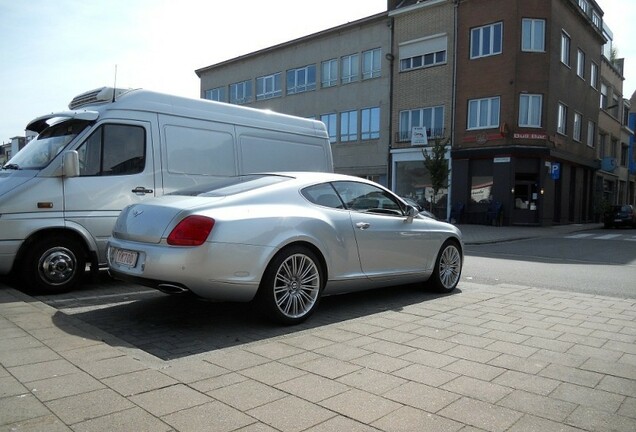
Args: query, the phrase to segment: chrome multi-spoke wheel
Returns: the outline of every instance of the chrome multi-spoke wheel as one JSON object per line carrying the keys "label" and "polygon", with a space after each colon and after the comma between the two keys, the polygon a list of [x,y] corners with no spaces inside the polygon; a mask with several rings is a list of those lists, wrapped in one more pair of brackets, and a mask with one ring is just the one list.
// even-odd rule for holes
{"label": "chrome multi-spoke wheel", "polygon": [[460,280],[462,265],[462,255],[457,243],[453,241],[447,241],[442,247],[438,256],[434,272],[431,281],[435,289],[441,292],[450,292],[456,287]]}
{"label": "chrome multi-spoke wheel", "polygon": [[302,247],[293,247],[281,252],[270,264],[261,285],[260,294],[262,305],[269,315],[278,321],[289,324],[299,323],[309,317],[316,307],[319,300],[321,290],[324,284],[320,262],[312,252]]}

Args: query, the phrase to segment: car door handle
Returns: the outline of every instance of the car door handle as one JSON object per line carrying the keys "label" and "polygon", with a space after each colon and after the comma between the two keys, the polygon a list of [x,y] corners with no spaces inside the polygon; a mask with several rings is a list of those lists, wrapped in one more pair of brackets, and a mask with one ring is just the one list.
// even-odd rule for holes
{"label": "car door handle", "polygon": [[369,228],[370,227],[370,223],[364,222],[358,222],[357,224],[356,222],[356,227],[360,229],[361,230],[365,230]]}
{"label": "car door handle", "polygon": [[136,194],[152,194],[153,192],[153,190],[152,189],[148,189],[144,187],[140,186],[137,187],[130,192],[132,192]]}

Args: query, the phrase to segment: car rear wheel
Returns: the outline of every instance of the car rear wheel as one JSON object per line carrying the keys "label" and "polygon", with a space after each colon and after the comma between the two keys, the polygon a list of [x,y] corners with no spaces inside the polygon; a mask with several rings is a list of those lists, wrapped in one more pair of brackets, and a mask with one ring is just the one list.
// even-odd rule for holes
{"label": "car rear wheel", "polygon": [[267,316],[276,321],[285,324],[297,324],[307,319],[315,310],[319,302],[321,292],[324,285],[324,273],[320,261],[315,254],[305,247],[293,246],[282,251],[271,261],[267,268],[260,286],[258,298],[262,310]]}
{"label": "car rear wheel", "polygon": [[447,240],[442,246],[437,258],[434,271],[430,281],[432,287],[435,291],[445,293],[450,292],[455,289],[460,279],[462,267],[462,256],[458,242],[451,240]]}
{"label": "car rear wheel", "polygon": [[55,235],[42,239],[31,245],[22,262],[21,271],[21,279],[26,284],[25,289],[33,292],[45,294],[53,294],[65,292],[72,290],[77,286],[84,274],[86,266],[86,257],[83,245],[74,239],[59,235]]}

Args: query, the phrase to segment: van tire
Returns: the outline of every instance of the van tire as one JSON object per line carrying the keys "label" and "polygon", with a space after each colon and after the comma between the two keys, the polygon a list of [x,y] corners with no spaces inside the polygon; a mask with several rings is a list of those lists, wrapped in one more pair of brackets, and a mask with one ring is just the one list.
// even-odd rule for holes
{"label": "van tire", "polygon": [[76,288],[84,275],[86,267],[86,250],[78,240],[57,234],[46,238],[41,239],[30,245],[22,261],[21,272],[21,279],[26,286],[22,287],[27,291],[42,294],[56,294],[70,291]]}

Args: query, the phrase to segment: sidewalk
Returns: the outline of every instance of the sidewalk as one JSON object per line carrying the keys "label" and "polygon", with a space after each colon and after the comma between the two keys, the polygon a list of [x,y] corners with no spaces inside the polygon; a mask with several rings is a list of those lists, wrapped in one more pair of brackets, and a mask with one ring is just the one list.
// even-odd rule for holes
{"label": "sidewalk", "polygon": [[[509,285],[488,286],[462,281],[456,294],[445,296],[424,295],[420,292],[401,291],[402,298],[375,313],[355,315],[313,327],[169,361],[162,360],[9,287],[0,284],[0,431],[282,431],[286,432],[431,431],[507,431],[636,431],[636,300],[553,291]],[[468,244],[517,239],[596,228],[586,225],[548,228],[525,228],[462,226]],[[320,309],[313,319],[320,323]]]}
{"label": "sidewalk", "polygon": [[518,226],[506,226],[498,227],[494,226],[465,224],[457,225],[462,232],[465,244],[469,245],[474,244],[483,244],[531,238],[535,238],[568,234],[574,232],[603,228],[603,223],[588,223],[586,224],[576,224],[556,225],[548,227]]}

